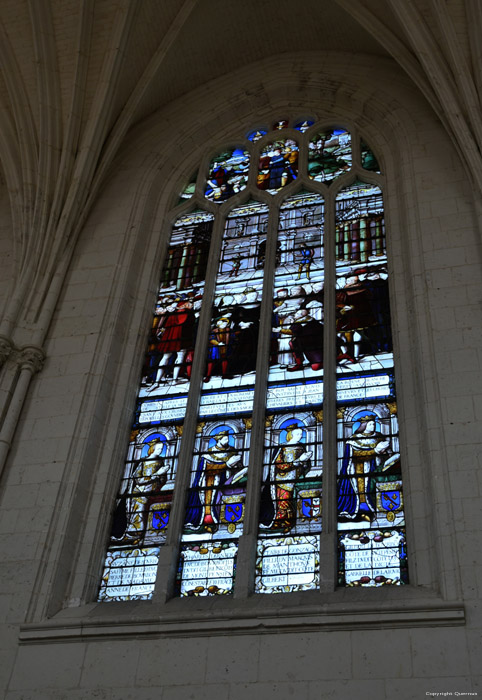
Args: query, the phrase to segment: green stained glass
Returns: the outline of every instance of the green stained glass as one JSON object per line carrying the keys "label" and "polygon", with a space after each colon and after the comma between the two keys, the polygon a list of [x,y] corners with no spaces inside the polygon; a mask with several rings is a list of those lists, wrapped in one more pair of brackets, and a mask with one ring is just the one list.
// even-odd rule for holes
{"label": "green stained glass", "polygon": [[350,170],[352,162],[351,141],[351,137],[350,133],[343,129],[336,128],[317,133],[315,137],[309,142],[308,165],[308,174],[312,179],[323,182],[330,182],[344,173]]}
{"label": "green stained glass", "polygon": [[380,173],[380,169],[378,161],[372,150],[368,146],[362,139],[360,146],[361,150],[361,163],[362,167],[366,170],[375,172]]}

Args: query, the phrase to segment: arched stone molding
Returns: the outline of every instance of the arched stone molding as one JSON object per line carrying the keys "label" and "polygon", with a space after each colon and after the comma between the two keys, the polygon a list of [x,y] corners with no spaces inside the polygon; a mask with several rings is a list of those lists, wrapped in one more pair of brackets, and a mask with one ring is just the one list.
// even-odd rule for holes
{"label": "arched stone molding", "polygon": [[[149,119],[130,133],[125,149],[114,165],[110,182],[97,206],[106,208],[108,195],[125,193],[122,203],[126,223],[115,265],[120,272],[113,281],[96,350],[96,371],[86,381],[79,406],[79,415],[59,496],[60,507],[52,519],[44,562],[37,578],[28,619],[40,619],[62,607],[65,598],[82,603],[93,599],[99,564],[127,434],[150,303],[154,296],[167,234],[175,214],[166,215],[177,194],[177,186],[204,157],[206,162],[222,143],[249,129],[253,121],[284,111],[305,109],[324,119],[356,124],[383,159],[391,234],[390,251],[393,260],[396,340],[399,368],[402,420],[406,420],[407,493],[422,491],[425,512],[418,513],[417,543],[423,556],[433,538],[432,527],[440,529],[439,514],[432,508],[431,483],[435,476],[447,480],[446,463],[438,460],[421,473],[421,455],[431,452],[426,440],[425,391],[438,391],[433,370],[434,355],[429,316],[421,301],[425,296],[423,258],[417,183],[421,179],[411,162],[416,155],[417,128],[429,122],[435,142],[445,142],[444,158],[458,167],[447,137],[438,127],[425,103],[404,78],[394,86],[400,74],[390,62],[364,58],[354,65],[354,56],[319,54],[299,57],[294,79],[290,58],[270,60],[215,82]],[[435,587],[445,571],[456,569],[449,561],[454,553],[440,545],[437,561],[414,570],[415,582]],[[444,598],[457,599],[458,581],[448,575],[442,583]],[[67,561],[72,561],[73,577],[57,563]],[[416,322],[409,322],[409,311],[417,307]],[[445,520],[450,501],[440,504]],[[78,508],[82,506],[84,515],[79,526]],[[459,175],[459,189],[464,190],[463,175]],[[49,581],[54,580],[52,596]],[[188,202],[179,212],[192,206]]]}

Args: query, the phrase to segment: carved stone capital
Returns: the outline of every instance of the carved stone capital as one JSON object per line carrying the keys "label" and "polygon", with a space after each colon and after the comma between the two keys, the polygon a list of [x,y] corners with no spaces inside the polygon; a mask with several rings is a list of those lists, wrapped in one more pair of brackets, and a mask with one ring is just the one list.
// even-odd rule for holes
{"label": "carved stone capital", "polygon": [[14,347],[11,341],[8,337],[1,335],[0,338],[0,365],[4,364],[10,355]]}
{"label": "carved stone capital", "polygon": [[21,369],[26,368],[30,370],[32,374],[36,373],[42,369],[45,359],[45,354],[42,348],[33,345],[31,346],[25,346],[18,350],[17,361],[18,364]]}

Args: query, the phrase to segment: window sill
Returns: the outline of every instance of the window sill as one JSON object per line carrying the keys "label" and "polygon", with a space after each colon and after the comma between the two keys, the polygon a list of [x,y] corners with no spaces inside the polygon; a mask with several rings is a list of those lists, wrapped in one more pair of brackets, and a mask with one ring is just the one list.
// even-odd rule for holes
{"label": "window sill", "polygon": [[212,635],[292,632],[312,630],[320,631],[433,626],[460,626],[465,624],[465,606],[459,601],[445,602],[429,591],[420,591],[407,586],[396,598],[393,594],[401,591],[375,589],[358,591],[341,590],[323,597],[323,602],[319,601],[320,594],[276,596],[277,600],[258,595],[246,600],[230,600],[206,598],[172,600],[163,605],[150,601],[96,603],[63,610],[46,622],[24,624],[20,629],[20,642],[24,644],[61,642],[111,638],[162,636],[189,637]]}

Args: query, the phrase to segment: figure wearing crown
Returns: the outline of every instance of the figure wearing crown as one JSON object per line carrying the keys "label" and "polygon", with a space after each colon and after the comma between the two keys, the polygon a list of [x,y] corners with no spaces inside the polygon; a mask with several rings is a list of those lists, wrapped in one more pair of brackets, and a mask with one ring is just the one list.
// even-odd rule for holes
{"label": "figure wearing crown", "polygon": [[374,479],[369,476],[375,472],[381,473],[387,466],[399,458],[399,454],[390,456],[390,438],[376,430],[376,417],[372,412],[356,417],[360,424],[355,429],[351,437],[346,440],[342,466],[340,474],[338,508],[340,517],[347,520],[358,521],[366,520],[370,522],[376,517],[376,508],[374,488]]}
{"label": "figure wearing crown", "polygon": [[201,526],[208,531],[215,532],[219,526],[222,495],[222,488],[233,475],[232,471],[241,460],[241,456],[235,448],[230,445],[230,434],[228,430],[219,432],[211,438],[214,442],[200,457],[188,502],[188,506],[186,518],[186,524],[190,524],[197,528]]}

